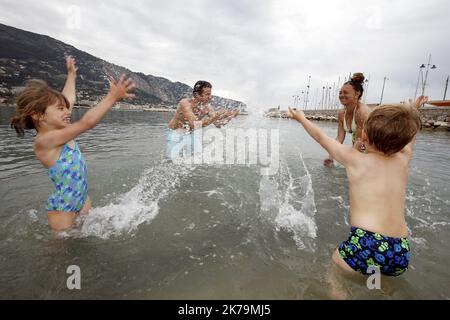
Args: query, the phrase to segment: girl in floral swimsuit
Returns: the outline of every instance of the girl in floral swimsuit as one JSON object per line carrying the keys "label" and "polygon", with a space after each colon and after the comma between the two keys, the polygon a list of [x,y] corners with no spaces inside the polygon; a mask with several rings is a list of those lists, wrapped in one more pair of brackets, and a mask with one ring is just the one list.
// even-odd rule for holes
{"label": "girl in floral swimsuit", "polygon": [[37,133],[34,145],[34,151],[37,158],[48,170],[48,174],[54,185],[55,189],[46,202],[46,208],[48,216],[49,226],[53,229],[58,231],[68,229],[72,226],[75,218],[80,213],[88,213],[91,205],[88,195],[88,178],[86,162],[78,146],[74,139],[81,134],[97,125],[116,102],[125,98],[133,98],[134,94],[128,93],[135,87],[132,79],[126,79],[123,74],[118,82],[111,78],[110,89],[106,97],[96,106],[92,108],[77,122],[71,124],[71,112],[75,102],[75,88],[76,70],[75,61],[70,55],[66,61],[68,73],[66,83],[62,93],[50,88],[45,82],[38,80],[31,80],[17,99],[17,114],[11,121],[11,126],[15,128],[19,136],[23,136],[26,129],[35,129]]}

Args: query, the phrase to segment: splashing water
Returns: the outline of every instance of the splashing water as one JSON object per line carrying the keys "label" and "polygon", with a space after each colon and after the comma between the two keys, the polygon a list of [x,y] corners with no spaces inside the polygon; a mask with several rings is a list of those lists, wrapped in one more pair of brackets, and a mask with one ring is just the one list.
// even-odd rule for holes
{"label": "splashing water", "polygon": [[107,205],[102,207],[93,208],[87,216],[82,218],[82,223],[81,228],[76,228],[70,232],[68,236],[81,237],[93,236],[105,239],[126,234],[133,234],[141,224],[151,222],[157,215],[159,211],[159,201],[170,195],[180,183],[181,179],[196,168],[192,166],[176,165],[166,161],[155,165],[144,171],[136,186]]}
{"label": "splashing water", "polygon": [[316,212],[316,208],[314,198],[314,192],[311,177],[300,153],[302,165],[305,171],[305,175],[297,178],[293,178],[287,165],[282,165],[280,169],[280,181],[286,184],[279,183],[274,179],[267,176],[262,176],[259,190],[261,205],[261,215],[267,219],[272,220],[277,231],[283,229],[293,233],[293,238],[299,250],[315,251],[315,244],[314,239],[316,238],[317,228],[314,216]]}

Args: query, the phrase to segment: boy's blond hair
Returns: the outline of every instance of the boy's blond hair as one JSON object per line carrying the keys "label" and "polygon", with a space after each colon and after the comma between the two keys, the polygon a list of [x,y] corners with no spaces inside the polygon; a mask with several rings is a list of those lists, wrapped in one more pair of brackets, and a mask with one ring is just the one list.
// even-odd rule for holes
{"label": "boy's blond hair", "polygon": [[378,150],[389,156],[402,150],[414,137],[421,128],[421,122],[420,115],[417,109],[411,106],[403,104],[385,104],[377,107],[370,113],[364,125],[364,129],[367,135],[369,143],[373,145]]}

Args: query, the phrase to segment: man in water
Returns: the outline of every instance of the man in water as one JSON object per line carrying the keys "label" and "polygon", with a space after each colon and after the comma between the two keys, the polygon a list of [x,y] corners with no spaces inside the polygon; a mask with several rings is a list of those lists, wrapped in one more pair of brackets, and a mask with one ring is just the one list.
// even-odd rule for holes
{"label": "man in water", "polygon": [[194,142],[194,130],[214,124],[217,128],[225,124],[238,115],[239,109],[231,111],[224,108],[216,111],[208,104],[212,97],[211,92],[212,86],[209,82],[200,80],[194,86],[192,98],[186,98],[181,100],[173,117],[168,124],[167,148],[166,153],[169,158],[179,157],[181,152],[186,156],[192,155]]}

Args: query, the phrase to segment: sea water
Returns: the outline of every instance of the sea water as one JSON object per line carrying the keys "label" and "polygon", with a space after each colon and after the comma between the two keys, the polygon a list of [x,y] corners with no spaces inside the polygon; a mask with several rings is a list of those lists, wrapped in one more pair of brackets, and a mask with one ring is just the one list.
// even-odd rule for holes
{"label": "sea water", "polygon": [[[45,169],[35,158],[32,151],[33,133],[19,139],[7,123],[15,110],[8,108],[0,108],[0,298],[63,299],[129,298],[150,299],[329,299],[327,276],[332,252],[347,236],[349,231],[347,178],[343,166],[328,169],[321,164],[327,155],[296,122],[285,119],[265,119],[258,113],[239,117],[222,129],[231,128],[275,130],[279,133],[279,156],[276,173],[264,176],[260,164],[230,164],[174,163],[164,158],[167,128],[171,113],[111,111],[97,127],[76,139],[87,161],[89,176],[89,192],[93,205],[90,215],[78,221],[73,230],[56,235],[49,230],[44,205],[53,188]],[[380,290],[369,290],[364,281],[349,281],[345,284],[349,299],[420,299],[429,298],[446,299],[450,297],[449,245],[450,163],[450,133],[422,131],[418,136],[411,165],[407,196],[407,221],[411,236],[411,260],[409,269],[403,276],[388,281],[388,286]],[[81,290],[69,290],[66,284],[67,268],[72,265],[80,266],[81,274]],[[336,123],[320,122],[320,126],[331,136],[336,136]],[[74,121],[83,114],[84,110],[74,110]]]}

